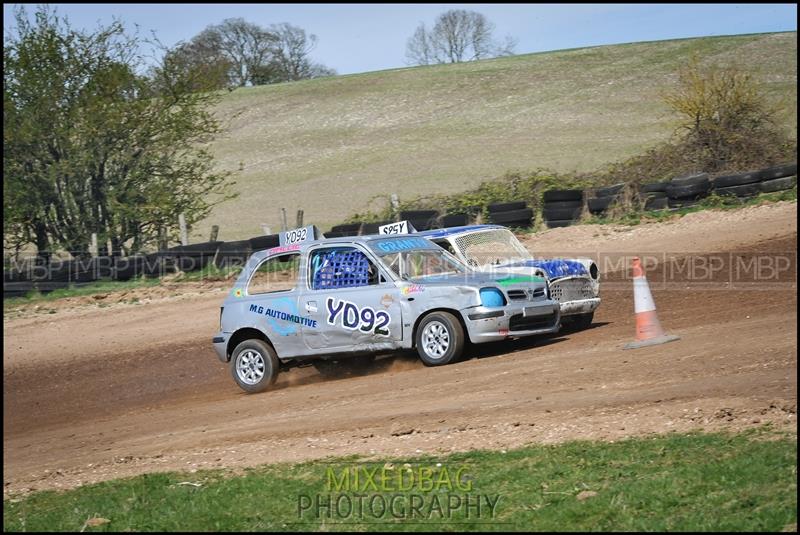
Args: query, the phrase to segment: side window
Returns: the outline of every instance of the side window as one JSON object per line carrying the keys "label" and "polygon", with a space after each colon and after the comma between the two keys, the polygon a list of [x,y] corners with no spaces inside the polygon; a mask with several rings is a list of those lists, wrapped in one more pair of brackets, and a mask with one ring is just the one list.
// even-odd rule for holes
{"label": "side window", "polygon": [[434,240],[435,244],[441,247],[450,253],[455,256],[457,256],[456,252],[449,240],[445,239],[442,239],[438,240]]}
{"label": "side window", "polygon": [[247,290],[248,294],[252,295],[279,292],[284,292],[292,290],[296,288],[299,273],[300,257],[300,253],[294,253],[271,258],[262,262],[254,272],[250,279]]}
{"label": "side window", "polygon": [[311,287],[314,290],[321,290],[360,287],[379,284],[380,279],[378,269],[367,257],[362,251],[352,247],[339,247],[333,248],[319,249],[311,253],[309,263]]}

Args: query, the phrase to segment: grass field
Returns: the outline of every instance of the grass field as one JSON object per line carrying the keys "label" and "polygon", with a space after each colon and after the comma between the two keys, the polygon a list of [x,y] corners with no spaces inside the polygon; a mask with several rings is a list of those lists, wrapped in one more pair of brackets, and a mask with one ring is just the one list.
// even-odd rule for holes
{"label": "grass field", "polygon": [[708,64],[737,64],[754,75],[774,103],[784,102],[783,125],[796,138],[797,112],[797,32],[785,33],[703,38],[606,46],[517,56],[462,64],[409,68],[234,90],[218,105],[218,114],[227,124],[227,133],[211,146],[221,168],[234,171],[240,197],[218,206],[207,220],[193,228],[193,242],[207,239],[210,224],[220,224],[220,240],[232,240],[262,234],[261,223],[279,228],[281,206],[286,208],[291,226],[297,209],[305,210],[305,221],[324,229],[355,212],[363,212],[377,196],[397,193],[400,197],[464,190],[509,171],[547,167],[559,171],[587,171],[634,154],[670,136],[676,126],[659,94],[676,80],[675,69],[695,52]]}
{"label": "grass field", "polygon": [[[778,531],[797,524],[797,438],[778,435],[764,428],[743,434],[674,434],[616,442],[573,442],[557,445],[538,445],[512,451],[476,451],[443,457],[361,462],[352,458],[313,463],[270,465],[233,474],[216,471],[155,474],[97,484],[63,492],[45,492],[4,500],[4,531],[40,530],[133,531],[176,530],[372,530],[499,530]],[[344,472],[373,475],[345,480]],[[330,496],[333,508],[324,508]],[[402,480],[395,475],[408,473]]]}

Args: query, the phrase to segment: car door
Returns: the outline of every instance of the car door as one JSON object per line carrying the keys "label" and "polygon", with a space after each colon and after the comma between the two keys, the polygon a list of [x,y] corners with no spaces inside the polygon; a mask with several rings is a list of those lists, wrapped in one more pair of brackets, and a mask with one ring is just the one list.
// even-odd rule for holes
{"label": "car door", "polygon": [[300,297],[301,310],[314,320],[314,324],[303,326],[303,341],[311,350],[325,349],[334,352],[366,350],[377,347],[395,347],[402,339],[402,321],[400,303],[400,292],[377,261],[364,249],[355,244],[317,246],[308,251],[307,281],[305,288]]}
{"label": "car door", "polygon": [[282,255],[274,255],[263,260],[253,269],[246,283],[246,289],[228,306],[235,307],[234,314],[240,318],[238,327],[249,326],[262,331],[269,337],[280,357],[302,354],[304,347],[301,341],[302,325],[308,321],[298,307],[298,303],[301,262],[301,256],[298,251]]}

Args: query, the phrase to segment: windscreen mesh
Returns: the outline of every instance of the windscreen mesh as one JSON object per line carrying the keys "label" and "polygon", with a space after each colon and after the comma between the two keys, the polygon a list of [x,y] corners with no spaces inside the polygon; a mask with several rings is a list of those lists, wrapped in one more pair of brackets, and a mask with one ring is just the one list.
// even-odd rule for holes
{"label": "windscreen mesh", "polygon": [[481,266],[495,264],[501,264],[529,259],[531,256],[508,229],[493,229],[485,231],[474,232],[455,238],[456,247],[472,266]]}

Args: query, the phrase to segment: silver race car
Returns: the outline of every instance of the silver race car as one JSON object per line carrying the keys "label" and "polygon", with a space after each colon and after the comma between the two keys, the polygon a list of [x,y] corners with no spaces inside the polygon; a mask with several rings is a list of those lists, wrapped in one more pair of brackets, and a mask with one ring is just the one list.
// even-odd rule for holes
{"label": "silver race car", "polygon": [[496,225],[473,225],[418,232],[411,235],[422,236],[434,242],[476,270],[488,273],[499,271],[546,277],[549,283],[550,297],[559,302],[562,321],[565,325],[580,329],[588,328],[592,323],[594,312],[600,304],[599,289],[599,273],[595,262],[590,259],[534,259],[508,228]]}
{"label": "silver race car", "polygon": [[220,329],[212,341],[220,361],[229,362],[233,379],[247,392],[261,392],[274,382],[279,370],[320,360],[414,347],[424,364],[434,366],[450,363],[460,357],[466,340],[478,343],[556,332],[560,324],[560,305],[547,296],[547,281],[537,276],[498,272],[491,274],[475,272],[431,241],[415,235],[392,236],[382,235],[324,239],[313,226],[282,233],[280,247],[252,254],[221,308]]}

